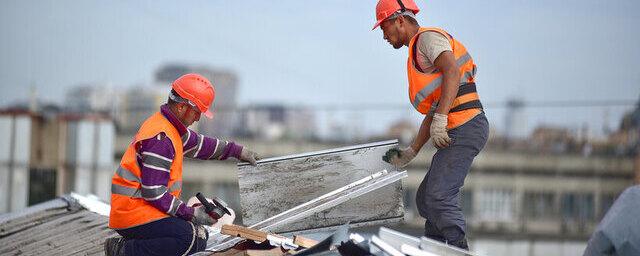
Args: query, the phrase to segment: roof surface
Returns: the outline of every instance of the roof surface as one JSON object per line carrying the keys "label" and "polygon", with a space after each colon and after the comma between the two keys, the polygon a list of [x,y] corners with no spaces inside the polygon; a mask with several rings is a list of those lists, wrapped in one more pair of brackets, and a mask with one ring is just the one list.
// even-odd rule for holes
{"label": "roof surface", "polygon": [[0,255],[104,255],[103,244],[106,238],[116,236],[116,233],[108,228],[108,217],[97,213],[88,209],[79,202],[87,198],[80,198],[74,195],[59,198],[29,207],[19,212],[0,215]]}

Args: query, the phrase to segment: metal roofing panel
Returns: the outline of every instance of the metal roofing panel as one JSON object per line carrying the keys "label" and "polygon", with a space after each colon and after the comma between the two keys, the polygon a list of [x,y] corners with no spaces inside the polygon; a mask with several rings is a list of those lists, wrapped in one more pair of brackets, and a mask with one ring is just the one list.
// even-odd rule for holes
{"label": "metal roofing panel", "polygon": [[[245,164],[240,164],[238,174],[243,221],[245,225],[250,226],[360,179],[385,169],[395,170],[395,168],[381,160],[382,155],[389,149],[397,146],[397,140],[391,140],[342,148],[262,160],[256,167]],[[275,232],[283,232],[313,229],[339,225],[346,223],[364,223],[387,219],[402,218],[404,211],[402,199],[402,181],[397,181],[392,184],[361,196],[346,203],[321,212],[316,213],[308,217],[271,230]]]}
{"label": "metal roofing panel", "polygon": [[[316,198],[304,203],[250,226],[252,228],[267,231],[277,230],[284,228],[289,229],[287,226],[299,220],[305,220],[343,203],[354,199],[382,188],[388,187],[403,178],[407,177],[406,171],[401,172],[393,171],[390,173],[385,170],[379,172],[356,181]],[[243,239],[222,236],[217,239],[209,239],[207,250],[216,251],[223,251],[241,241]],[[365,224],[379,224],[400,221],[403,217],[395,217],[351,224],[351,226],[361,226]],[[324,230],[335,227],[322,226],[304,230],[304,232]],[[347,220],[343,226],[350,222]]]}

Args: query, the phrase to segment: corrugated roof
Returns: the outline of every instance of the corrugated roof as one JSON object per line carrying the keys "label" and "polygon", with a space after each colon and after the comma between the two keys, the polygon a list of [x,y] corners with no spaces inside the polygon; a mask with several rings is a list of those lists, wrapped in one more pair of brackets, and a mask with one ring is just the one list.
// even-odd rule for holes
{"label": "corrugated roof", "polygon": [[103,244],[106,238],[118,235],[107,227],[108,217],[97,213],[88,209],[79,202],[81,198],[74,195],[59,198],[29,207],[19,212],[0,215],[0,255],[104,255]]}

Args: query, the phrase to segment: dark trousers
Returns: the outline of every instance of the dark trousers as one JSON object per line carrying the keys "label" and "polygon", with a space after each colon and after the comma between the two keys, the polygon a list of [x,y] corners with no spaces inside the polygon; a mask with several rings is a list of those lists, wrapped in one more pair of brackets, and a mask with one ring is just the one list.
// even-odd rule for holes
{"label": "dark trousers", "polygon": [[131,228],[116,230],[125,240],[124,249],[125,255],[181,255],[190,254],[205,250],[208,234],[204,229],[182,219],[175,217],[168,217],[152,222]]}
{"label": "dark trousers", "polygon": [[447,132],[452,140],[451,146],[438,150],[434,155],[430,167],[419,187],[416,196],[417,207],[420,215],[426,219],[425,226],[425,236],[444,242],[455,243],[465,238],[465,220],[460,205],[460,191],[475,156],[479,153],[487,142],[489,126],[485,114],[481,113],[466,123]]}

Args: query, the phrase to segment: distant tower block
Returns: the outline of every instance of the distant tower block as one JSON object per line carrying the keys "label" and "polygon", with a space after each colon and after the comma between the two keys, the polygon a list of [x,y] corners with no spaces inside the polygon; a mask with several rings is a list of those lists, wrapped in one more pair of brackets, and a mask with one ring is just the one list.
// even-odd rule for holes
{"label": "distant tower block", "polygon": [[527,135],[527,123],[526,116],[524,110],[525,103],[522,99],[512,98],[507,101],[507,109],[505,117],[505,134],[506,138],[511,139],[525,138]]}

